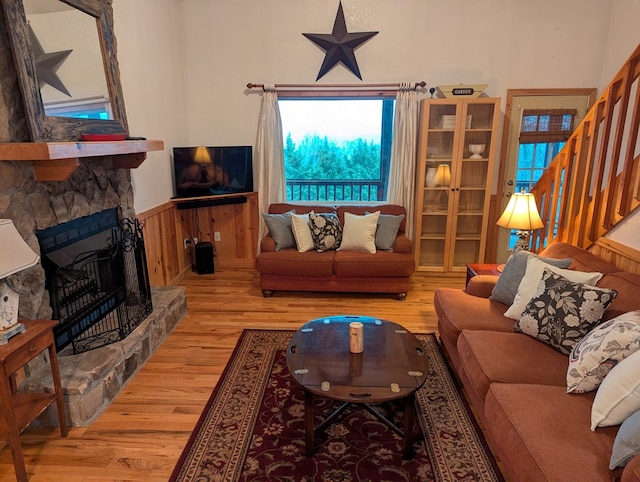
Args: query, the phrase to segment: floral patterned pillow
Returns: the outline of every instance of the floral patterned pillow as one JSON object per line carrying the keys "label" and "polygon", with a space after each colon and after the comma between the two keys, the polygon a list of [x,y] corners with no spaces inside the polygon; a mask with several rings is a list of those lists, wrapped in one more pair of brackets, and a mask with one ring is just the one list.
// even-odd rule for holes
{"label": "floral patterned pillow", "polygon": [[613,301],[618,294],[615,290],[600,288],[570,281],[546,268],[535,293],[514,327],[515,331],[532,336],[565,354],[570,354],[572,347],[600,322],[607,308]]}
{"label": "floral patterned pillow", "polygon": [[336,250],[340,245],[342,238],[342,231],[339,219],[336,212],[329,213],[309,213],[309,224],[315,248],[317,252],[323,252],[331,250]]}
{"label": "floral patterned pillow", "polygon": [[567,393],[583,393],[597,389],[605,377],[617,363],[640,349],[640,310],[622,314],[616,318],[604,322],[592,331],[574,346],[569,357],[569,365],[567,373]]}

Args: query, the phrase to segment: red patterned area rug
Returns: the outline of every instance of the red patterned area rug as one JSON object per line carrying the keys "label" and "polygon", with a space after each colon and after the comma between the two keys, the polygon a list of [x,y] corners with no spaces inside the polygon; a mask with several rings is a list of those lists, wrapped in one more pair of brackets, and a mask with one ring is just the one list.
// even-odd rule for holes
{"label": "red patterned area rug", "polygon": [[[414,458],[403,461],[401,438],[360,405],[352,405],[337,419],[316,436],[316,451],[314,457],[305,457],[304,424],[304,393],[289,373],[286,363],[286,348],[293,332],[270,330],[244,330],[221,378],[205,408],[173,472],[170,481],[443,481],[503,481],[502,477],[457,385],[452,378],[434,334],[417,335],[430,359],[430,371],[426,383],[416,394],[416,409],[419,426],[415,427]],[[317,424],[335,408],[335,402],[322,400],[316,406]],[[390,418],[400,421],[402,406],[389,404],[377,407]]]}

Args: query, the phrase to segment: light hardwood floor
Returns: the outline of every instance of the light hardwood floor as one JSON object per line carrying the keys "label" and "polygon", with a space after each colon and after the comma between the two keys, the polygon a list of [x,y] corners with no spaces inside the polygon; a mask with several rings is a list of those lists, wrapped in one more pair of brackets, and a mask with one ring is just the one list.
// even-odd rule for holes
{"label": "light hardwood floor", "polygon": [[[27,429],[21,437],[30,481],[163,481],[167,480],[234,348],[241,331],[245,328],[278,329],[296,329],[304,323],[317,317],[341,314],[357,314],[378,317],[400,323],[413,332],[436,331],[436,318],[432,304],[434,289],[440,286],[464,287],[464,275],[449,275],[416,273],[406,301],[400,302],[390,295],[298,293],[277,293],[273,298],[263,299],[254,269],[224,268],[211,275],[185,274],[179,283],[187,289],[188,313],[144,366],[123,389],[108,409],[89,427],[71,429],[68,438],[61,438],[57,429]],[[15,481],[10,451],[6,445],[0,448],[0,481]]]}

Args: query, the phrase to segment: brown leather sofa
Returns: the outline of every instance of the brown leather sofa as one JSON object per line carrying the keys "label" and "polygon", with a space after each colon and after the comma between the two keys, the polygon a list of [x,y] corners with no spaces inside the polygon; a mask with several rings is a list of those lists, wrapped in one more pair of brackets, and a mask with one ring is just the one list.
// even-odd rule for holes
{"label": "brown leather sofa", "polygon": [[[613,480],[640,481],[640,455],[635,455],[624,469],[609,470],[609,463],[619,425],[590,430],[591,410],[596,391],[568,395],[566,381],[568,356],[525,334],[514,332],[514,320],[502,316],[508,307],[488,298],[498,277],[478,276],[471,280],[466,290],[443,288],[436,290],[434,302],[438,318],[439,335],[455,370],[484,428],[491,447],[499,458],[510,481],[602,481]],[[616,267],[584,250],[564,243],[555,243],[540,254],[557,259],[572,258],[570,269],[605,273],[596,286],[616,289],[618,295],[605,313],[606,320],[626,312],[640,309],[640,275],[619,271]]]}
{"label": "brown leather sofa", "polygon": [[[265,297],[271,296],[276,291],[364,292],[369,293],[394,293],[398,299],[404,300],[409,289],[411,276],[414,271],[414,261],[412,253],[412,242],[405,234],[405,218],[400,225],[393,247],[393,251],[385,251],[377,250],[375,254],[351,251],[299,252],[294,247],[277,251],[274,239],[269,232],[261,241],[260,247],[261,251],[256,260],[256,268],[260,275],[260,285]],[[348,212],[358,215],[379,211],[383,214],[407,216],[404,207],[390,204],[359,206],[342,205],[338,206],[277,203],[269,206],[268,213],[273,214],[286,213],[294,209],[297,214],[304,214],[312,211],[316,213],[337,212],[340,222],[344,227],[344,213]]]}

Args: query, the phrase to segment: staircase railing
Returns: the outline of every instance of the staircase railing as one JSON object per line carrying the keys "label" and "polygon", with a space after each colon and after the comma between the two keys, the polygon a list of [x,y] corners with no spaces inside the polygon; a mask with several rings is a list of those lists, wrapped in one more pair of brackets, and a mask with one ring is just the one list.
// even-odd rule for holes
{"label": "staircase railing", "polygon": [[537,201],[546,228],[534,231],[533,249],[537,251],[553,241],[563,241],[585,248],[589,247],[632,211],[640,205],[640,141],[638,137],[640,121],[640,44],[599,98],[539,180],[532,189]]}

